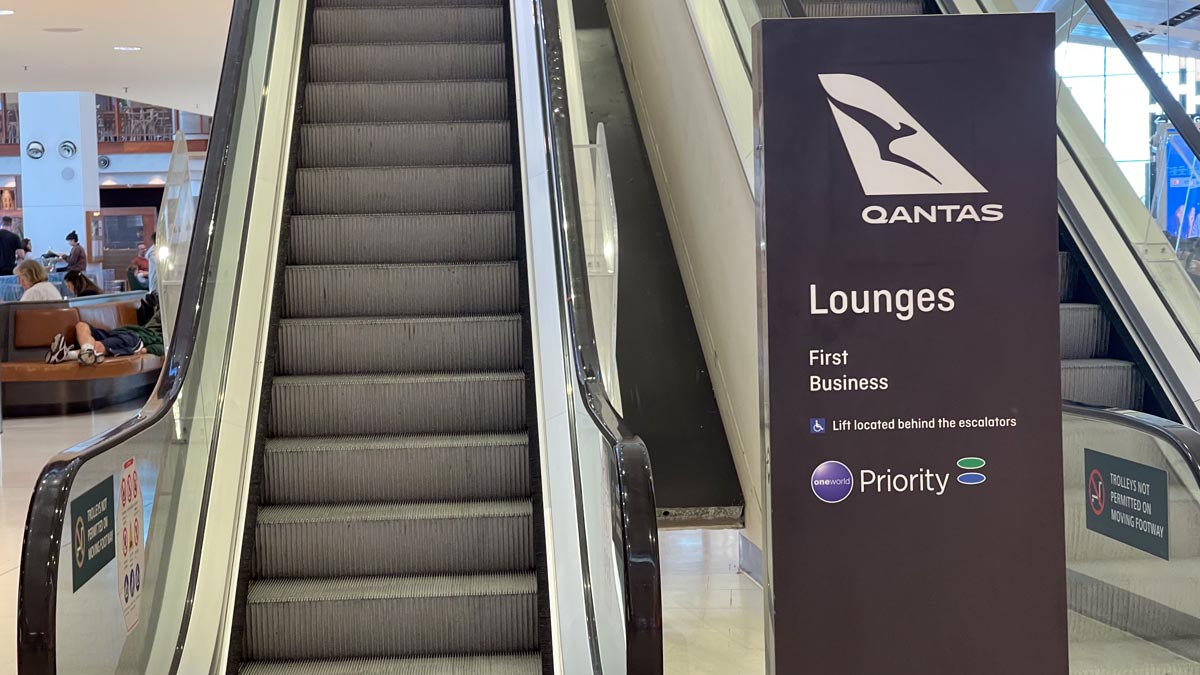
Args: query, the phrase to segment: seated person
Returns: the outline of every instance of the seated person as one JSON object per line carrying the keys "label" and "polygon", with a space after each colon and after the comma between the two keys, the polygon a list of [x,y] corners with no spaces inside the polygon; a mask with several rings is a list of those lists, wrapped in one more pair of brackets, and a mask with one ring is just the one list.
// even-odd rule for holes
{"label": "seated person", "polygon": [[147,245],[143,243],[137,245],[137,254],[132,260],[129,268],[133,270],[141,277],[148,275],[149,267],[149,261],[147,257]]}
{"label": "seated person", "polygon": [[75,327],[77,346],[68,345],[64,334],[57,334],[53,339],[45,359],[48,364],[62,363],[71,360],[77,360],[81,365],[92,366],[103,362],[106,357],[115,357],[135,355],[147,353],[158,356],[163,356],[165,352],[161,324],[154,322],[145,326],[122,326],[112,330],[105,330],[93,327],[85,322],[78,322]]}
{"label": "seated person", "polygon": [[68,288],[75,297],[85,297],[99,295],[103,294],[103,290],[88,277],[80,272],[72,271],[65,275],[64,282]]}
{"label": "seated person", "polygon": [[58,289],[49,282],[46,270],[38,261],[31,259],[25,259],[18,264],[14,271],[20,285],[24,292],[19,301],[54,301],[63,299]]}

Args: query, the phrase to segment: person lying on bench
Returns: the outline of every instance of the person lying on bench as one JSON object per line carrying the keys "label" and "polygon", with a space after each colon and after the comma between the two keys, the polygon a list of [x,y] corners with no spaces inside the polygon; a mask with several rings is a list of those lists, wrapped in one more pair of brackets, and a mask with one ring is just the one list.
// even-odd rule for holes
{"label": "person lying on bench", "polygon": [[84,322],[78,322],[75,327],[77,346],[69,345],[64,334],[57,334],[53,339],[46,357],[46,363],[53,364],[74,360],[85,366],[92,366],[103,362],[106,357],[115,357],[135,355],[147,353],[158,356],[163,356],[165,351],[161,326],[156,322],[148,326],[128,325],[109,330],[96,328]]}

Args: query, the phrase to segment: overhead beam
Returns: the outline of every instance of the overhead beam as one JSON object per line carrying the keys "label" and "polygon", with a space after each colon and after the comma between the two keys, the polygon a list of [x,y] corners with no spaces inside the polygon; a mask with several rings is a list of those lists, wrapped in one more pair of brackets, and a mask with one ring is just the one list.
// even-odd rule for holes
{"label": "overhead beam", "polygon": [[[1173,28],[1200,15],[1200,4],[1198,4],[1171,17],[1158,25],[1165,28]],[[1153,37],[1158,33],[1151,31],[1144,31],[1132,36],[1134,42],[1142,42]]]}

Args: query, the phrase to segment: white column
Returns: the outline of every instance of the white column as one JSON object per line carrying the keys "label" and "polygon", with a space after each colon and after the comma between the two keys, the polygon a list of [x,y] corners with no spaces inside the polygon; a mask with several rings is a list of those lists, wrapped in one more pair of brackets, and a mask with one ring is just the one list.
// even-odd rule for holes
{"label": "white column", "polygon": [[[31,239],[35,252],[40,254],[48,249],[66,252],[65,236],[73,230],[77,232],[83,245],[88,245],[88,213],[100,209],[95,94],[80,92],[19,93],[20,116],[22,212],[25,236]],[[32,159],[26,150],[35,140],[46,148],[41,159]],[[71,141],[77,148],[73,157],[63,158],[59,148],[64,141]]]}

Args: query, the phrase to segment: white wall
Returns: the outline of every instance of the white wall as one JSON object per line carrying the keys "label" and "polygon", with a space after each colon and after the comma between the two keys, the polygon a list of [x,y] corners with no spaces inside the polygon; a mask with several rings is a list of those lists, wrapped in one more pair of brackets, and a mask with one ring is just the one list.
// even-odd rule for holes
{"label": "white wall", "polygon": [[755,273],[755,211],[753,195],[711,76],[685,0],[610,0],[608,5],[634,103],[661,196],[678,261],[746,500],[746,534],[756,545],[762,546],[761,479],[758,392],[757,304]]}
{"label": "white wall", "polygon": [[[81,241],[85,240],[86,213],[99,208],[95,95],[73,92],[19,94],[22,153],[20,157],[22,178],[21,193],[23,231],[39,248],[49,245],[58,250],[65,250],[64,238],[70,231],[78,231]],[[41,142],[46,150],[40,159],[32,159],[24,150],[33,141]],[[71,158],[61,157],[57,147],[64,141],[72,141],[77,147],[77,153]]]}

